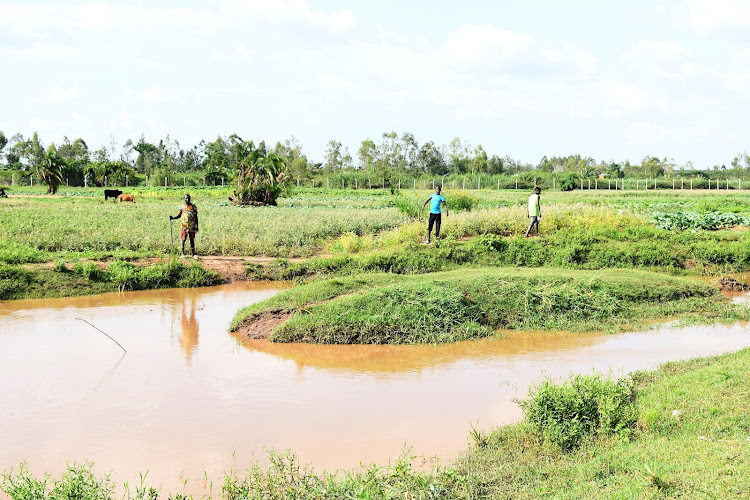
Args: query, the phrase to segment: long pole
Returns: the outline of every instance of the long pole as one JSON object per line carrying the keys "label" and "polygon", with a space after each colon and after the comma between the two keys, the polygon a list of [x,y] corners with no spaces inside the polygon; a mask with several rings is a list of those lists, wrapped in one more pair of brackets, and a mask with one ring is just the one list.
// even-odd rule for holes
{"label": "long pole", "polygon": [[123,346],[113,338],[109,335],[98,328],[89,322],[84,319],[80,318],[75,319],[80,320],[88,324],[109,338],[114,342],[126,353],[128,353],[127,352]]}

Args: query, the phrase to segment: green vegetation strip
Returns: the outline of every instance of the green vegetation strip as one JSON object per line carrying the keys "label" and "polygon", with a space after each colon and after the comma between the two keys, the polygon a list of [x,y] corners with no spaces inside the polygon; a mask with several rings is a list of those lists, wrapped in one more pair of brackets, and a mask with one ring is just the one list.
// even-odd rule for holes
{"label": "green vegetation strip", "polygon": [[116,291],[179,287],[183,288],[215,285],[223,283],[223,278],[218,274],[195,263],[184,264],[175,260],[143,267],[137,267],[125,261],[112,261],[104,270],[93,262],[85,261],[76,262],[71,271],[63,260],[55,262],[53,269],[15,265],[0,264],[0,300],[28,298],[48,298],[95,294]]}
{"label": "green vegetation strip", "polygon": [[694,320],[708,319],[726,321],[750,317],[748,309],[731,303],[712,286],[692,279],[666,276],[650,272],[605,270],[594,272],[542,269],[482,268],[406,276],[390,274],[367,274],[315,281],[289,290],[238,312],[230,328],[236,330],[269,314],[290,313],[290,319],[273,330],[269,340],[284,342],[386,344],[442,343],[489,336],[499,329],[593,331],[603,330],[612,331],[641,326],[650,320],[671,317]]}
{"label": "green vegetation strip", "polygon": [[[471,430],[472,445],[450,466],[436,465],[429,471],[415,470],[416,458],[405,452],[388,466],[370,465],[353,471],[317,472],[310,466],[301,466],[293,453],[270,452],[267,466],[254,463],[243,472],[229,471],[214,498],[251,499],[363,498],[389,500],[409,498],[442,499],[505,498],[613,499],[626,498],[750,498],[750,416],[747,411],[750,378],[750,348],[728,355],[666,364],[652,372],[638,372],[619,381],[599,376],[574,376],[559,385],[548,380],[530,390],[529,397],[521,403],[525,415],[521,422],[489,431]],[[92,473],[93,463],[71,464],[59,479],[50,476],[34,477],[26,465],[4,471],[0,480],[0,490],[13,499],[113,499],[115,487],[109,476],[101,478]],[[165,499],[159,488],[147,485],[142,477],[139,485],[126,485],[125,499]],[[168,498],[185,499],[186,495],[174,494]]]}

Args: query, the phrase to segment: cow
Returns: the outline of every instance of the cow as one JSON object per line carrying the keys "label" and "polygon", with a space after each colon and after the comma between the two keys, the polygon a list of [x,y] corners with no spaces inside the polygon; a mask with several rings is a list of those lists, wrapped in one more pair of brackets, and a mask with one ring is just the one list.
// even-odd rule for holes
{"label": "cow", "polygon": [[5,188],[0,188],[0,197],[6,198],[8,197],[4,189]]}
{"label": "cow", "polygon": [[133,194],[121,194],[117,196],[117,201],[120,202],[131,202],[135,204],[136,203]]}
{"label": "cow", "polygon": [[122,194],[122,191],[120,190],[109,189],[105,189],[104,193],[105,197],[105,201],[109,199],[110,198],[112,198],[116,200],[118,196]]}

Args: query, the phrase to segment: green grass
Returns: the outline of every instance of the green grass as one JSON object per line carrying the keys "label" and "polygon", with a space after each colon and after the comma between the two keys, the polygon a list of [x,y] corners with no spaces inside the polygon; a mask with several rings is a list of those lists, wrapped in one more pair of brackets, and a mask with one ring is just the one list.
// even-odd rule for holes
{"label": "green grass", "polygon": [[232,323],[233,329],[266,313],[284,311],[292,314],[291,318],[272,332],[269,340],[285,342],[388,344],[441,343],[489,336],[498,329],[592,331],[613,331],[641,326],[649,320],[677,316],[687,320],[732,320],[749,317],[747,308],[733,305],[712,286],[692,279],[664,276],[648,272],[604,270],[596,273],[553,269],[464,268],[456,271],[421,275],[365,274],[315,281],[289,290],[239,311]]}
{"label": "green grass", "polygon": [[95,262],[81,261],[74,263],[72,271],[68,269],[64,261],[58,261],[52,269],[38,267],[16,266],[0,264],[0,300],[31,298],[47,298],[86,295],[116,291],[180,287],[194,287],[215,285],[223,283],[223,278],[215,272],[206,269],[195,263],[186,264],[176,261],[167,261],[144,267],[136,267],[127,262],[115,261],[102,270]]}
{"label": "green grass", "polygon": [[[215,498],[250,499],[362,498],[387,500],[404,499],[473,499],[480,498],[517,499],[558,498],[562,499],[681,498],[750,498],[750,416],[747,411],[750,378],[750,348],[727,355],[665,364],[655,371],[634,373],[631,380],[616,381],[599,377],[578,377],[579,387],[590,389],[570,398],[563,385],[548,384],[544,393],[533,387],[526,401],[543,400],[550,394],[560,403],[580,399],[580,403],[548,407],[547,414],[557,410],[562,418],[576,415],[575,410],[588,405],[588,409],[577,414],[599,419],[598,429],[602,429],[601,420],[613,408],[602,401],[619,401],[632,416],[615,432],[588,432],[577,446],[564,448],[549,440],[527,412],[521,422],[491,430],[472,430],[473,443],[452,464],[431,466],[427,471],[415,470],[416,461],[407,451],[388,466],[371,465],[348,471],[317,471],[300,463],[293,453],[269,453],[268,466],[252,462],[244,471],[227,471],[221,491]],[[70,464],[63,476],[35,478],[25,465],[3,472],[0,489],[14,500],[37,499],[114,499],[112,481],[92,475],[91,464]],[[158,488],[148,487],[141,478],[140,487],[125,490],[128,499],[167,498]],[[186,498],[178,494],[169,498]]]}
{"label": "green grass", "polygon": [[[14,198],[3,200],[0,212],[0,240],[52,253],[64,252],[93,253],[104,255],[127,251],[138,256],[158,256],[167,254],[172,250],[169,215],[174,215],[181,204],[176,192],[174,199],[140,198],[136,195],[137,204],[115,204],[96,198],[57,197],[53,198]],[[195,198],[199,210],[201,229],[196,242],[198,253],[205,255],[265,255],[291,257],[312,255],[326,239],[348,232],[360,235],[393,228],[405,219],[393,208],[363,208],[233,207],[220,200]],[[172,222],[175,246],[179,239],[179,222]]]}

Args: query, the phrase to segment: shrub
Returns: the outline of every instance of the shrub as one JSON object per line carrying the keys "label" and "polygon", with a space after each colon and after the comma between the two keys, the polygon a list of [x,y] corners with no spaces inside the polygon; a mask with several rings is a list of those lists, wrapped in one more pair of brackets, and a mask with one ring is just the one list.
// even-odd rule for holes
{"label": "shrub", "polygon": [[448,202],[449,209],[457,212],[460,211],[470,211],[477,204],[477,200],[469,194],[462,192],[451,192],[446,198]]}
{"label": "shrub", "polygon": [[56,259],[53,265],[53,271],[63,273],[68,271],[67,267],[66,266],[66,261],[63,259]]}
{"label": "shrub", "polygon": [[530,389],[529,398],[519,403],[523,411],[525,419],[537,433],[547,441],[563,450],[570,450],[579,446],[585,438],[616,434],[628,436],[636,423],[635,385],[630,377],[615,380],[597,375],[573,375],[560,386],[547,379],[537,387]]}
{"label": "shrub", "polygon": [[487,234],[483,234],[476,237],[472,240],[472,245],[477,248],[484,250],[499,252],[505,251],[508,247],[507,241],[501,235]]}
{"label": "shrub", "polygon": [[96,263],[88,261],[80,261],[76,262],[73,268],[73,272],[77,275],[83,278],[94,281],[102,279],[102,272]]}
{"label": "shrub", "polygon": [[572,174],[566,174],[559,179],[559,186],[561,191],[571,191],[575,189],[579,186],[580,179],[576,175]]}

